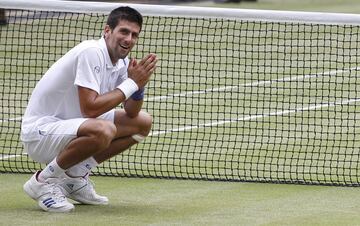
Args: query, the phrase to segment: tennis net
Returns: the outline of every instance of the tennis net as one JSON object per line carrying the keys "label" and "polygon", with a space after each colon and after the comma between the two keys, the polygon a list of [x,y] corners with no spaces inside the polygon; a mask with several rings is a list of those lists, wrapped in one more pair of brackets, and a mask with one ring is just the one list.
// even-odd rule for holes
{"label": "tennis net", "polygon": [[[131,56],[139,59],[150,52],[156,53],[161,61],[148,87],[144,107],[154,118],[154,123],[150,136],[141,144],[99,166],[93,174],[100,175],[239,181],[337,185],[358,186],[360,177],[359,159],[360,155],[359,126],[359,82],[358,78],[360,63],[360,15],[319,13],[226,9],[126,4],[139,10],[144,16],[144,24],[140,39]],[[100,38],[108,12],[122,4],[88,2],[42,1],[33,2],[14,0],[1,0],[0,7],[6,9],[8,24],[0,27],[0,98],[1,102],[0,123],[0,172],[32,172],[42,166],[28,158],[19,140],[21,118],[32,90],[36,83],[51,65],[66,52],[81,41]]]}

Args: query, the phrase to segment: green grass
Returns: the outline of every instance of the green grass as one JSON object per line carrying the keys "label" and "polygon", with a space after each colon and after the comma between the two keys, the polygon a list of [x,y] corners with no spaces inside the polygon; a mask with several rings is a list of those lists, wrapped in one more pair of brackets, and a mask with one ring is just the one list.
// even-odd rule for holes
{"label": "green grass", "polygon": [[2,197],[0,204],[0,225],[100,225],[228,225],[328,225],[357,225],[360,219],[358,212],[360,205],[360,190],[356,188],[268,184],[246,183],[213,182],[181,180],[137,179],[106,177],[93,177],[98,192],[109,197],[111,203],[107,206],[90,206],[76,205],[74,212],[67,214],[56,214],[46,213],[40,210],[35,201],[28,198],[22,190],[22,185],[31,175],[25,175],[1,174],[0,179],[1,183],[0,190]]}

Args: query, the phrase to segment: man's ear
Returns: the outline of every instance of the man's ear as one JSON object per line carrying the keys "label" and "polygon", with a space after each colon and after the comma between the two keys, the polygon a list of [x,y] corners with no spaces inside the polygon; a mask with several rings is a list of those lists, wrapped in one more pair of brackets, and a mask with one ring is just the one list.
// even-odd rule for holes
{"label": "man's ear", "polygon": [[105,25],[104,30],[104,38],[108,38],[107,37],[111,32],[112,31],[109,25]]}

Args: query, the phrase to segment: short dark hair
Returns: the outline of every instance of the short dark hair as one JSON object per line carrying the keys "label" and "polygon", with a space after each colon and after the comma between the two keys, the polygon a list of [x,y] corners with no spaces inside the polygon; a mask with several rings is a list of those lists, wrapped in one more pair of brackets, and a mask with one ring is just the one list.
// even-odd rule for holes
{"label": "short dark hair", "polygon": [[136,10],[130,7],[126,6],[121,6],[111,11],[110,15],[108,16],[107,23],[111,29],[114,29],[118,24],[120,20],[126,20],[130,22],[134,22],[138,24],[140,28],[142,27],[143,19],[142,15]]}

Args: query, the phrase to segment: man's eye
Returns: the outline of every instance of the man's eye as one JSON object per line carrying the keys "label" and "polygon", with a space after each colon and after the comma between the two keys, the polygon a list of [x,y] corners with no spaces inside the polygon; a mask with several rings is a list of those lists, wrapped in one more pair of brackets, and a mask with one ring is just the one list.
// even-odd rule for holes
{"label": "man's eye", "polygon": [[139,36],[138,34],[133,34],[133,37],[137,39]]}

